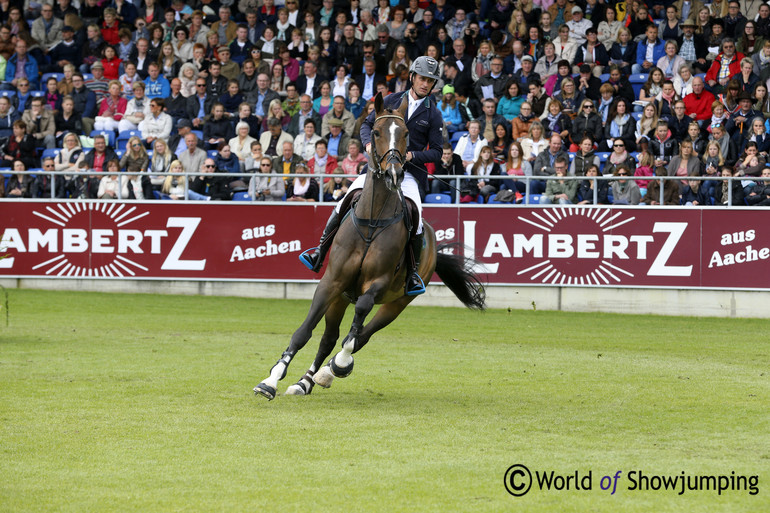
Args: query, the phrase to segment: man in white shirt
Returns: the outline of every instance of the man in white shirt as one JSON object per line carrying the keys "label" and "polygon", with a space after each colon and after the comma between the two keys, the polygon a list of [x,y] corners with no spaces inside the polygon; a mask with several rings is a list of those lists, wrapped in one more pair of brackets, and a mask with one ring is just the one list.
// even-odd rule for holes
{"label": "man in white shirt", "polygon": [[583,12],[581,8],[576,6],[571,9],[572,16],[572,20],[566,23],[569,29],[569,34],[570,38],[577,42],[578,45],[582,45],[586,41],[585,34],[587,29],[593,26],[591,21],[583,18]]}
{"label": "man in white shirt", "polygon": [[454,153],[460,156],[463,161],[463,165],[466,169],[476,161],[480,154],[481,148],[487,144],[486,140],[480,137],[480,122],[476,120],[472,120],[467,124],[468,134],[461,137],[458,142],[455,148]]}

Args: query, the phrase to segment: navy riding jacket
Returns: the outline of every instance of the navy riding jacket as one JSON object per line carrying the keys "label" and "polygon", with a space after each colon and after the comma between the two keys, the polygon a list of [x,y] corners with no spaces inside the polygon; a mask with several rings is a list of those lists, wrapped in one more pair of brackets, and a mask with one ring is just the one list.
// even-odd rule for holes
{"label": "navy riding jacket", "polygon": [[[443,134],[443,120],[433,97],[429,95],[415,111],[412,116],[406,119],[406,125],[409,131],[407,151],[413,153],[413,158],[405,169],[411,173],[424,191],[428,191],[428,174],[424,164],[431,162],[436,163],[440,162],[442,156]],[[360,134],[362,143],[364,147],[371,142],[371,131],[375,118],[375,111],[372,111],[362,125]],[[409,90],[405,92],[390,94],[384,98],[384,108],[396,109],[400,106],[404,94],[408,94]]]}

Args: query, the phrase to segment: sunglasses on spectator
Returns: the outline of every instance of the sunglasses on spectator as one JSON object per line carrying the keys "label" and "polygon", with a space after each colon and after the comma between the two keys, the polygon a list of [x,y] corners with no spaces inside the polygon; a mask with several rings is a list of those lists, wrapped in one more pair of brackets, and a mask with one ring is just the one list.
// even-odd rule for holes
{"label": "sunglasses on spectator", "polygon": [[262,166],[260,167],[269,167],[272,165],[268,163],[264,163],[260,165]]}
{"label": "sunglasses on spectator", "polygon": [[208,168],[213,168],[216,166],[214,165],[206,165],[203,167]]}
{"label": "sunglasses on spectator", "polygon": [[623,173],[618,173],[617,176],[628,176],[628,173],[622,172]]}
{"label": "sunglasses on spectator", "polygon": [[587,105],[583,106],[584,111],[586,109],[593,109],[593,105]]}
{"label": "sunglasses on spectator", "polygon": [[613,147],[618,148],[623,148],[624,146],[624,144],[614,144]]}

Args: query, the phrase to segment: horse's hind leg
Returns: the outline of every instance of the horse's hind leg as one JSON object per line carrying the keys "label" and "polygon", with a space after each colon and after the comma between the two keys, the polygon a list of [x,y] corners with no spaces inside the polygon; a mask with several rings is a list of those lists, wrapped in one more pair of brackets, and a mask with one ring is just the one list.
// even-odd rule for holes
{"label": "horse's hind leg", "polygon": [[354,353],[360,350],[370,339],[373,334],[382,329],[388,325],[399,316],[412,300],[415,299],[415,296],[402,296],[402,297],[390,303],[381,306],[373,318],[364,327],[359,336],[355,345]]}
{"label": "horse's hind leg", "polygon": [[[339,328],[349,302],[344,298],[340,296],[337,300],[332,303],[326,313],[325,318],[325,330],[320,342],[317,354],[313,363],[305,375],[295,384],[288,387],[286,395],[306,395],[310,394],[314,385],[313,377],[316,372],[324,363],[333,350],[335,344],[339,337]],[[323,385],[326,388],[332,384],[330,382]]]}
{"label": "horse's hind leg", "polygon": [[312,335],[312,331],[319,322],[327,310],[332,299],[338,297],[340,293],[339,285],[331,280],[322,279],[317,288],[308,314],[301,326],[294,332],[289,347],[285,350],[280,358],[270,371],[270,376],[257,385],[254,389],[255,394],[259,394],[271,400],[276,396],[277,383],[284,378],[290,362],[298,351],[303,348]]}

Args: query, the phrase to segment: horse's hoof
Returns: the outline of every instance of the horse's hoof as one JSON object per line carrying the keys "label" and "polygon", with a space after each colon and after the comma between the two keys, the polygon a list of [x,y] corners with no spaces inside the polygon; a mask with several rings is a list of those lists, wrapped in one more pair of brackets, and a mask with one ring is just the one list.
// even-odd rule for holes
{"label": "horse's hoof", "polygon": [[255,395],[261,395],[265,397],[269,400],[273,400],[276,395],[276,390],[275,388],[264,383],[259,383],[254,389]]}
{"label": "horse's hoof", "polygon": [[327,364],[314,374],[313,379],[314,383],[324,388],[328,388],[331,386],[334,376],[331,371]]}
{"label": "horse's hoof", "polygon": [[285,395],[293,395],[302,396],[306,395],[305,389],[303,388],[298,384],[293,384],[286,389]]}
{"label": "horse's hoof", "polygon": [[331,359],[329,367],[332,373],[335,377],[344,378],[348,376],[352,373],[353,369],[354,363],[352,356],[350,358],[350,363],[344,367],[337,365],[336,361],[336,357]]}

